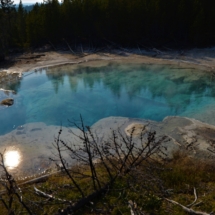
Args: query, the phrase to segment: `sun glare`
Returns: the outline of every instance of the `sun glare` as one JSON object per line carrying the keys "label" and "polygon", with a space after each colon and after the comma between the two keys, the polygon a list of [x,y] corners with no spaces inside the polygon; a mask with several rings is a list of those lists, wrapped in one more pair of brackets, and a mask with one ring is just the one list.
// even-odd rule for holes
{"label": "sun glare", "polygon": [[5,163],[5,164],[8,168],[13,169],[17,167],[19,165],[20,161],[20,157],[21,157],[18,151],[12,150],[14,151],[8,151],[6,152],[4,157]]}

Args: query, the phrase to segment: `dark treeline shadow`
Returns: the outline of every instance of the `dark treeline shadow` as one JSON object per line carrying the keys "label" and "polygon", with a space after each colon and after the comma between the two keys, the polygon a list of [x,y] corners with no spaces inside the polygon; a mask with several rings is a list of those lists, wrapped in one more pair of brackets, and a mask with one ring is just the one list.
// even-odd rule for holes
{"label": "dark treeline shadow", "polygon": [[196,46],[206,46],[214,44],[215,30],[214,31],[215,19],[215,3],[208,0],[146,0],[135,0],[131,1],[127,0],[64,0],[61,4],[56,0],[48,0],[40,4],[36,3],[31,11],[26,11],[21,2],[16,10],[11,1],[3,1],[6,4],[0,3],[0,52],[6,52],[9,47],[20,47],[18,48],[34,47],[49,43],[54,48],[53,44],[62,43],[67,47],[74,48],[78,44],[90,48],[107,45],[115,45],[135,47],[152,47],[165,46],[178,48]]}

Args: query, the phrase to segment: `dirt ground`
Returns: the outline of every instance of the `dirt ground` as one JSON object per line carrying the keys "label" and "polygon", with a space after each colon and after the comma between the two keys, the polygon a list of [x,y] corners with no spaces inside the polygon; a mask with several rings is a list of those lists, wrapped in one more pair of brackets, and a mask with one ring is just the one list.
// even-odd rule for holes
{"label": "dirt ground", "polygon": [[206,49],[194,49],[186,51],[160,51],[156,49],[153,49],[149,51],[141,50],[132,50],[126,51],[116,50],[99,52],[95,53],[91,52],[84,52],[79,55],[72,54],[71,52],[54,52],[56,51],[42,52],[27,53],[16,55],[10,58],[13,60],[9,63],[7,62],[0,66],[0,77],[6,75],[15,73],[20,75],[24,72],[45,67],[47,67],[65,64],[70,64],[83,63],[91,61],[106,60],[120,60],[128,62],[138,63],[153,64],[168,64],[178,66],[178,67],[195,68],[211,72],[215,72],[215,48],[210,48]]}

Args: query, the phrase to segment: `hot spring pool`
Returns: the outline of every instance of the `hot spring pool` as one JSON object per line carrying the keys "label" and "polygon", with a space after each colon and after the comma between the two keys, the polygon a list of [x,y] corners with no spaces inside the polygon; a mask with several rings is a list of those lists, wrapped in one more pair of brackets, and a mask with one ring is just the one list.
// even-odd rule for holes
{"label": "hot spring pool", "polygon": [[90,125],[103,118],[111,116],[119,116],[135,118],[141,118],[159,121],[163,120],[167,116],[173,115],[191,117],[208,123],[215,124],[214,116],[215,110],[215,88],[214,79],[207,73],[191,69],[179,69],[171,67],[139,64],[122,64],[114,62],[103,66],[89,66],[85,65],[63,66],[43,69],[32,72],[25,73],[22,79],[15,84],[8,85],[7,88],[16,92],[16,94],[8,93],[7,95],[0,90],[0,100],[9,97],[14,99],[14,105],[10,107],[0,106],[0,135],[6,134],[21,125],[32,122],[43,122],[48,125],[61,125],[66,126],[69,124],[68,120],[73,121],[78,120],[81,113],[84,120],[85,124]]}

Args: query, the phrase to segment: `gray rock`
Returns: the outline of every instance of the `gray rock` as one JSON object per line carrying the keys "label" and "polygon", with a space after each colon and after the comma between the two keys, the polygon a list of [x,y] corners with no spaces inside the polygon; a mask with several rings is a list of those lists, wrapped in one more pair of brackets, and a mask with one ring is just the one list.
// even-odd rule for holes
{"label": "gray rock", "polygon": [[0,102],[0,105],[5,105],[10,106],[14,104],[14,99],[10,98],[6,99],[5,99]]}

